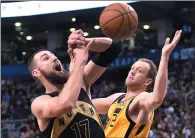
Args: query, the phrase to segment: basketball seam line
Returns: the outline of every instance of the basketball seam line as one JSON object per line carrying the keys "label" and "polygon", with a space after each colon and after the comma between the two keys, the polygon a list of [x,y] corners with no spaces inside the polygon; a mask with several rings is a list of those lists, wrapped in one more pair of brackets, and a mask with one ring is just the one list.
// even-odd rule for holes
{"label": "basketball seam line", "polygon": [[[121,24],[120,25],[120,26],[113,36],[111,38],[113,39],[121,28],[121,26],[122,26],[124,21],[124,17],[122,16],[123,19]],[[126,15],[124,14],[120,13],[122,14],[120,15]]]}
{"label": "basketball seam line", "polygon": [[126,11],[120,3],[116,3],[121,7],[122,7],[122,9],[126,12],[128,12],[130,10]]}
{"label": "basketball seam line", "polygon": [[[126,13],[123,13],[123,14],[119,11],[122,14],[106,22],[101,28],[103,28],[106,25],[113,20],[119,17],[129,13],[134,12],[136,11],[126,12]],[[114,11],[118,11],[118,10],[114,10]],[[107,10],[107,11],[110,11],[110,10]],[[113,11],[113,10],[112,11]]]}
{"label": "basketball seam line", "polygon": [[[129,25],[129,29],[128,38],[130,36],[131,32],[131,26],[128,14],[127,16]],[[129,7],[127,4],[128,8],[128,11],[125,10],[123,6],[119,3],[116,3],[121,6],[125,12],[130,12]],[[132,16],[131,13],[130,15]]]}
{"label": "basketball seam line", "polygon": [[[121,13],[120,10],[112,9],[107,9],[109,10],[104,10],[101,14],[101,16],[104,12],[109,11],[117,11]],[[129,12],[124,11],[126,12],[124,13],[122,14],[134,12],[136,11],[130,11],[129,9]]]}
{"label": "basketball seam line", "polygon": [[[130,28],[133,29],[135,34],[136,30],[135,27],[136,28],[137,28],[135,24],[133,27]],[[136,23],[137,24],[138,24],[134,18],[131,13],[130,13],[133,19]],[[134,30],[134,29],[135,29],[135,30]]]}
{"label": "basketball seam line", "polygon": [[133,19],[136,23],[137,24],[139,23],[135,20],[134,15],[133,17],[130,11],[129,6],[128,9]]}
{"label": "basketball seam line", "polygon": [[[105,12],[106,11],[113,10],[115,9],[110,9],[106,10],[104,9],[101,14]],[[107,8],[111,7],[111,6],[116,4],[117,3],[112,3],[114,4],[109,4],[111,5],[107,6]],[[117,11],[121,12],[118,10],[117,10]]]}

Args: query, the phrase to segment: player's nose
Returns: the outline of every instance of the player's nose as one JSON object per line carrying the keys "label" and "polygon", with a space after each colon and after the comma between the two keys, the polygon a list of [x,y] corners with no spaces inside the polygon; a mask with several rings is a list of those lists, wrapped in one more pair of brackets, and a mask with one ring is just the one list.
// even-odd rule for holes
{"label": "player's nose", "polygon": [[134,69],[130,71],[130,75],[135,75],[136,71],[135,69]]}

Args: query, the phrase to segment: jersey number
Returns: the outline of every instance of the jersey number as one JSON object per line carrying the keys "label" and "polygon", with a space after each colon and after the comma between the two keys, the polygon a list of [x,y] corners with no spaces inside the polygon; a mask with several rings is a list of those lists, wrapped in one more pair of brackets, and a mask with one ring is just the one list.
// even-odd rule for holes
{"label": "jersey number", "polygon": [[71,129],[75,132],[76,136],[76,138],[82,138],[81,135],[81,130],[84,126],[85,134],[84,138],[90,138],[90,132],[89,125],[89,121],[90,120],[86,119],[84,120],[83,120],[73,124],[71,127]]}

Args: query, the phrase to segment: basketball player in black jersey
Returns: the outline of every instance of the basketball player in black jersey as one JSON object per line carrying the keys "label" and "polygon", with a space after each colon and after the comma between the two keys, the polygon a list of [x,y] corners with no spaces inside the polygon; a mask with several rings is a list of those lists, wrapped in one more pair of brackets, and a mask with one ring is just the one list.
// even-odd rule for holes
{"label": "basketball player in black jersey", "polygon": [[[69,73],[63,68],[61,63],[55,55],[49,51],[45,50],[38,51],[30,58],[29,63],[29,70],[33,77],[37,79],[42,83],[45,88],[45,94],[36,98],[32,103],[31,108],[32,112],[36,117],[37,122],[39,127],[42,134],[48,138],[101,138],[105,137],[101,121],[91,101],[90,87],[102,74],[106,69],[111,62],[117,57],[121,50],[121,41],[113,41],[107,38],[91,38],[85,39],[83,36],[83,30],[78,30],[69,35],[68,46],[68,52],[71,60],[70,62]],[[86,65],[88,58],[88,50],[92,50],[98,52],[88,64]]]}

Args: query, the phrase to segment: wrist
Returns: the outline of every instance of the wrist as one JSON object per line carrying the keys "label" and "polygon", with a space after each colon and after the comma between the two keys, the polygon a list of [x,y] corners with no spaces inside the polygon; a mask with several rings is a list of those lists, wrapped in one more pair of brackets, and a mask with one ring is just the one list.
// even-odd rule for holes
{"label": "wrist", "polygon": [[78,72],[82,73],[83,71],[84,73],[85,64],[82,62],[76,62],[75,61],[74,66],[71,71],[70,74],[74,74]]}
{"label": "wrist", "polygon": [[75,66],[82,67],[84,67],[87,61],[84,59],[79,59],[81,58],[75,60]]}
{"label": "wrist", "polygon": [[165,54],[162,53],[161,58],[161,59],[165,60],[169,60],[169,55]]}

